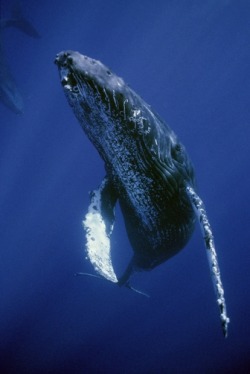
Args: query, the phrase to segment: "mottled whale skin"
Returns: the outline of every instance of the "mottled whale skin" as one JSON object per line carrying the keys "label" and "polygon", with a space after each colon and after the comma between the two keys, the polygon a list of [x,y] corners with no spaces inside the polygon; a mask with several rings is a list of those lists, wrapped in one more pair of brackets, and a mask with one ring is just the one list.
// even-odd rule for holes
{"label": "mottled whale skin", "polygon": [[[95,225],[91,223],[94,212],[90,217],[90,223],[85,225],[93,231],[93,241],[103,223],[109,239],[114,223],[114,207],[119,200],[127,232],[134,254],[132,259],[123,275],[117,280],[115,274],[106,274],[95,258],[92,262],[100,274],[120,285],[129,285],[129,280],[134,271],[150,270],[177,254],[187,243],[193,232],[197,213],[206,238],[206,246],[209,252],[211,266],[217,266],[216,253],[212,252],[213,246],[213,238],[203,204],[196,193],[193,167],[184,147],[170,128],[151,108],[145,101],[108,68],[99,61],[69,50],[58,53],[55,62],[58,67],[62,86],[68,101],[86,134],[99,153],[105,164],[106,176],[98,190],[92,193],[92,212],[97,211],[99,215]],[[218,286],[217,296],[221,298],[223,306],[221,310],[223,330],[226,335],[228,321],[223,297]],[[106,264],[110,261],[108,253],[106,261],[101,251],[98,255]],[[219,269],[213,280],[218,282]]]}

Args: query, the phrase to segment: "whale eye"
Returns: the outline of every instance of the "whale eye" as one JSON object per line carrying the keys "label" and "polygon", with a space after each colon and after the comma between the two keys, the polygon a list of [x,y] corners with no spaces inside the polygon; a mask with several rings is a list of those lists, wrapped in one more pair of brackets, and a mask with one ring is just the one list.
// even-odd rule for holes
{"label": "whale eye", "polygon": [[111,76],[113,74],[108,70],[106,71],[107,75]]}
{"label": "whale eye", "polygon": [[184,162],[183,147],[182,148],[181,144],[177,143],[173,145],[172,144],[171,151],[171,155],[174,160],[180,163],[182,163]]}

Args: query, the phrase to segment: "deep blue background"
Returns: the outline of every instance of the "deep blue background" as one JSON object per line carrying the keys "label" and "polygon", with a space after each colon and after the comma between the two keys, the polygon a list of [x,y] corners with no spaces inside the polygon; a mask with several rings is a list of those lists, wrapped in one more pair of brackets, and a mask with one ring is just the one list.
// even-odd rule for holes
{"label": "deep blue background", "polygon": [[[24,14],[31,20],[42,36],[40,40],[31,39],[15,29],[7,29],[3,34],[6,53],[13,73],[24,96],[25,105],[24,114],[19,116],[0,105],[0,373],[9,373],[246,373],[250,366],[250,299],[249,295],[250,241],[249,191],[250,131],[250,51],[250,4],[248,0],[162,1],[121,0],[71,1],[22,1]],[[76,271],[93,271],[84,258],[84,235],[81,224],[89,203],[88,192],[98,186],[104,175],[103,162],[82,131],[65,99],[53,61],[57,52],[71,48],[100,60],[121,76],[170,124],[186,147],[194,163],[200,194],[205,202],[214,233],[230,319],[229,336],[225,341],[222,335],[202,237],[198,226],[188,246],[177,256],[150,273],[139,274],[134,280],[134,285],[152,295],[148,299],[99,279],[73,277]],[[120,275],[132,255],[119,210],[112,240],[114,267]],[[2,14],[10,16],[10,0],[2,0]]]}

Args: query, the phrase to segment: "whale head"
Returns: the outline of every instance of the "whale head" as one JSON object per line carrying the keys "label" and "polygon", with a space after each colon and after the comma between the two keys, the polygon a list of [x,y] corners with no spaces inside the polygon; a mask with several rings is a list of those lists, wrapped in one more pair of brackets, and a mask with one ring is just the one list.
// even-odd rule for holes
{"label": "whale head", "polygon": [[120,78],[116,75],[107,67],[99,61],[88,57],[77,52],[68,50],[60,53],[56,57],[55,62],[58,67],[61,83],[67,98],[73,107],[80,104],[83,109],[88,113],[88,109],[92,111],[94,110],[94,106],[102,106],[104,111],[113,110],[117,107],[119,110],[119,99],[122,99],[123,94],[127,87],[122,78]]}
{"label": "whale head", "polygon": [[[114,130],[114,124],[119,123],[118,128],[122,127],[124,132],[131,132],[131,127],[134,131],[137,126],[140,132],[142,127],[142,111],[138,108],[142,106],[142,100],[129,86],[125,84],[124,80],[116,75],[106,66],[99,61],[93,59],[74,51],[69,50],[61,52],[56,56],[55,63],[58,67],[61,84],[68,101],[85,132],[95,146],[100,150],[103,144],[103,139]],[[112,133],[112,141],[117,138],[117,134]]]}

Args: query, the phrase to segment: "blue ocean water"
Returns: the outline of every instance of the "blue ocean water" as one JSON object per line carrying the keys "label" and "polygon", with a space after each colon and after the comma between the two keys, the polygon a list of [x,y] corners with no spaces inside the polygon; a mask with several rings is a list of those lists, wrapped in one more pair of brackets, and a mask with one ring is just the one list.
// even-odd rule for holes
{"label": "blue ocean water", "polygon": [[[250,107],[249,102],[250,76],[249,72],[250,4],[247,0],[164,1],[114,0],[33,2],[28,0],[21,3],[23,12],[40,33],[41,39],[32,39],[15,28],[8,28],[0,34],[10,69],[23,96],[24,106],[23,115],[14,114],[1,103],[0,110],[0,373],[107,373],[111,374],[156,373],[247,373],[250,369],[250,353],[249,241],[249,213]],[[199,192],[205,203],[214,233],[230,322],[228,339],[223,338],[202,238],[198,225],[190,242],[182,252],[151,272],[138,274],[134,279],[135,286],[151,295],[148,299],[103,280],[73,276],[78,271],[94,272],[84,254],[84,234],[81,223],[89,204],[89,192],[98,186],[105,174],[102,160],[80,127],[65,99],[53,60],[58,51],[72,49],[100,60],[125,79],[172,127],[186,147],[195,167]],[[118,207],[112,243],[113,262],[118,275],[124,271],[132,253]],[[1,0],[1,18],[10,18],[13,1]]]}

